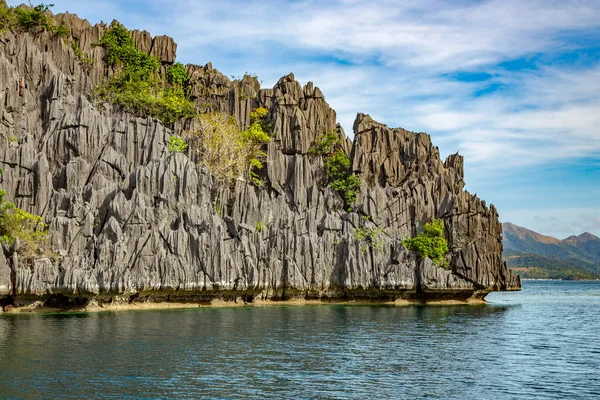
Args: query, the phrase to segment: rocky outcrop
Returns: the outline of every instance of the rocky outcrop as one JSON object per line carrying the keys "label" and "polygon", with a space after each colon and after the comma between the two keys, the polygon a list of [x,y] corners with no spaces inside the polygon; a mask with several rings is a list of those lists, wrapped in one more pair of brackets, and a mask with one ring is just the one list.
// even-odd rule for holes
{"label": "rocky outcrop", "polygon": [[[67,12],[56,17],[68,27],[82,51],[97,60],[91,68],[83,69],[70,45],[48,33],[14,35],[8,31],[0,41],[0,100],[4,105],[0,118],[0,165],[4,170],[2,185],[19,207],[44,216],[48,220],[52,247],[60,256],[60,261],[40,260],[27,267],[0,255],[0,295],[10,294],[17,303],[57,295],[108,300],[117,297],[201,300],[224,299],[348,298],[413,299],[481,297],[493,290],[519,290],[520,282],[502,263],[501,227],[495,208],[464,191],[462,156],[453,155],[442,161],[428,134],[389,128],[360,113],[354,125],[354,142],[346,137],[320,90],[310,82],[303,87],[291,74],[280,79],[272,89],[261,89],[256,77],[231,81],[210,65],[188,65],[191,94],[198,110],[227,112],[235,116],[241,129],[250,125],[249,112],[260,105],[268,109],[274,132],[261,177],[266,185],[261,189],[241,179],[231,186],[220,183],[192,157],[167,151],[168,137],[190,128],[189,120],[166,126],[154,119],[125,113],[108,105],[96,107],[87,99],[92,87],[114,72],[103,60],[103,49],[93,45],[107,28],[104,24],[92,25]],[[336,131],[356,173],[365,181],[353,212],[344,211],[342,198],[326,184],[323,158],[307,154],[317,135]],[[442,217],[450,250],[450,270],[435,267],[429,259],[422,260],[402,246],[401,240],[419,233],[426,221]],[[151,37],[146,31],[132,31],[136,46],[167,64],[175,62],[176,45],[169,37]],[[379,246],[355,238],[357,228],[377,231]]]}

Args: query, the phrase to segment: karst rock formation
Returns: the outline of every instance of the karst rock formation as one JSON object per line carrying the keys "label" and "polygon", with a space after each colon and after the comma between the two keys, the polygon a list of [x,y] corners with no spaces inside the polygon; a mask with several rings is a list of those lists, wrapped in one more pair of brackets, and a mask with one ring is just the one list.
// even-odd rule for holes
{"label": "karst rock formation", "polygon": [[[234,115],[243,130],[250,124],[249,112],[260,106],[267,108],[274,129],[260,178],[266,183],[262,188],[241,179],[230,185],[219,182],[191,155],[167,151],[168,138],[190,128],[185,120],[168,126],[153,118],[132,115],[107,104],[101,106],[92,104],[89,96],[94,86],[114,72],[103,59],[105,49],[93,45],[109,27],[103,23],[94,25],[70,13],[54,15],[57,22],[65,23],[83,51],[97,60],[90,69],[83,68],[70,45],[50,32],[4,33],[0,39],[0,166],[4,171],[0,184],[18,207],[46,218],[56,260],[40,259],[27,266],[9,249],[0,252],[0,297],[9,297],[18,303],[56,298],[104,301],[120,298],[141,301],[208,301],[219,299],[250,302],[256,299],[336,299],[417,300],[482,298],[492,290],[520,290],[520,279],[510,273],[502,259],[502,228],[495,208],[464,190],[462,156],[455,154],[442,161],[428,134],[390,128],[361,113],[354,122],[354,140],[347,138],[320,90],[310,82],[303,86],[290,74],[281,78],[272,89],[261,89],[257,79],[249,76],[232,81],[210,65],[187,65],[191,95],[197,105],[212,103],[213,109]],[[346,210],[341,196],[327,185],[323,157],[308,154],[315,137],[330,131],[337,132],[354,170],[364,183],[352,212]],[[442,218],[451,258],[449,269],[442,268],[404,248],[401,240],[418,234],[427,221]],[[164,67],[175,62],[177,44],[167,36],[152,37],[147,31],[131,31],[138,49],[157,57]],[[377,249],[356,238],[356,228],[377,230],[381,243]]]}

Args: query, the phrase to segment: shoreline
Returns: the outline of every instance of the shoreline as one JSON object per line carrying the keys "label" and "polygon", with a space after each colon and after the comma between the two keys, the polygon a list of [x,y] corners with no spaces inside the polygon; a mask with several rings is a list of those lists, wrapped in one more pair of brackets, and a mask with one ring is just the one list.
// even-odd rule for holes
{"label": "shoreline", "polygon": [[126,301],[100,305],[95,300],[84,306],[78,306],[67,309],[47,306],[37,303],[21,306],[16,306],[4,312],[0,311],[0,315],[10,314],[14,315],[21,314],[59,314],[113,312],[136,311],[167,310],[203,308],[269,307],[274,306],[318,306],[322,305],[375,306],[446,306],[471,305],[475,306],[489,304],[485,299],[476,298],[464,300],[435,300],[425,301],[400,299],[395,301],[375,300],[329,300],[307,299],[271,300],[256,300],[252,302],[218,300],[214,300],[208,303],[192,302],[130,302]]}
{"label": "shoreline", "polygon": [[521,281],[551,281],[572,282],[596,282],[600,281],[600,279],[562,279],[542,278],[521,278]]}

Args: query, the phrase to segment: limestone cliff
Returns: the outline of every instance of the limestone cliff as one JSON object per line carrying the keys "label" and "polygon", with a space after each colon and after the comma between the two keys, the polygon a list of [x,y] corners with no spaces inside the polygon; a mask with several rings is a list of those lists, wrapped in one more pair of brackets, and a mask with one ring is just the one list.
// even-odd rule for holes
{"label": "limestone cliff", "polygon": [[[261,177],[266,185],[262,189],[240,179],[233,185],[222,185],[192,157],[167,151],[168,138],[185,130],[189,121],[166,126],[155,119],[135,116],[106,105],[98,108],[88,100],[92,88],[113,72],[103,59],[105,49],[93,46],[107,28],[66,13],[55,17],[66,25],[82,50],[97,61],[85,69],[69,44],[49,32],[14,34],[7,31],[0,40],[0,166],[5,170],[1,184],[18,207],[44,216],[48,220],[52,247],[60,256],[59,261],[39,260],[32,266],[21,264],[17,256],[0,252],[0,296],[23,302],[59,295],[83,299],[94,297],[104,302],[119,296],[135,299],[190,300],[233,299],[339,298],[416,299],[481,297],[493,290],[519,290],[521,281],[510,273],[502,261],[501,225],[495,208],[463,190],[463,158],[455,154],[442,161],[428,134],[389,128],[360,113],[356,118],[353,142],[346,137],[320,90],[311,83],[301,86],[291,74],[280,79],[272,89],[262,89],[253,77],[231,81],[211,66],[188,65],[191,94],[199,110],[207,107],[234,115],[240,127],[248,127],[250,111],[259,106],[267,107],[274,131]],[[352,213],[344,210],[342,198],[325,183],[322,157],[309,157],[308,150],[318,134],[336,130],[355,171],[365,182]],[[421,260],[402,246],[401,239],[416,235],[427,221],[442,217],[451,254],[450,270],[437,267],[428,259]],[[148,32],[132,31],[136,46],[168,65],[175,61],[176,44],[166,36],[152,38]],[[357,227],[380,228],[382,243],[380,250],[364,244],[353,235]]]}

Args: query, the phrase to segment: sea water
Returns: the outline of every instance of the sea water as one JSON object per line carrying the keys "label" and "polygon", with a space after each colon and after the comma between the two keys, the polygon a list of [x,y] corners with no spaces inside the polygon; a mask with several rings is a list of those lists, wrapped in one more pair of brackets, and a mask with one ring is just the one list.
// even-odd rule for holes
{"label": "sea water", "polygon": [[600,398],[600,282],[524,281],[522,292],[489,294],[487,305],[467,306],[392,306],[324,305],[247,307],[67,314],[0,315],[0,398],[12,399],[81,398],[129,399],[268,398],[386,399],[391,398],[522,399],[583,399]]}

